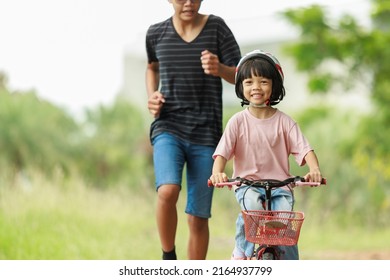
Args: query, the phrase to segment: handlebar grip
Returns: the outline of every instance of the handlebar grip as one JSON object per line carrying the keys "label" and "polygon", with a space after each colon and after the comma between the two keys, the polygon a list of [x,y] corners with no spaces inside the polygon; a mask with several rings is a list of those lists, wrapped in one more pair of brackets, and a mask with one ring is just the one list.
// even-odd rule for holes
{"label": "handlebar grip", "polygon": [[315,186],[326,185],[327,183],[327,182],[326,178],[322,178],[321,182],[313,182],[299,181],[295,182],[295,185],[300,186]]}
{"label": "handlebar grip", "polygon": [[209,178],[208,182],[208,186],[211,187],[216,187],[218,188],[226,186],[230,188],[233,186],[237,186],[241,184],[240,182],[235,180],[229,179],[229,181],[227,182],[216,183],[214,186]]}

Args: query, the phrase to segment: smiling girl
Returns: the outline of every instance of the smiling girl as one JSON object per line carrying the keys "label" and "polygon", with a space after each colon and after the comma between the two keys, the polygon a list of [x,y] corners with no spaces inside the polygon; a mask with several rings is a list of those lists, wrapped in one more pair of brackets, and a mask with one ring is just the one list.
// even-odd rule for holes
{"label": "smiling girl", "polygon": [[[213,184],[227,182],[228,178],[224,170],[228,160],[233,159],[233,173],[232,178],[239,177],[251,180],[271,179],[282,180],[292,176],[290,173],[289,158],[291,154],[300,166],[308,164],[309,170],[305,177],[306,181],[321,182],[322,177],[317,157],[309,143],[302,133],[297,123],[290,117],[273,106],[282,101],[285,95],[285,89],[283,84],[284,76],[280,63],[273,55],[256,49],[244,56],[239,62],[236,70],[235,85],[236,94],[242,101],[242,105],[249,105],[246,109],[235,114],[228,122],[222,137],[213,155],[214,161],[213,170],[210,179]],[[235,189],[235,194],[241,209],[254,210],[263,210],[261,201],[264,196],[264,189],[252,189],[245,185]],[[245,240],[244,222],[240,212],[236,222],[236,243],[231,259],[250,259],[254,249],[254,244]],[[272,191],[272,210],[290,211],[292,206],[292,193],[287,189],[279,188]],[[279,251],[281,259],[299,259],[297,246],[280,246]]]}

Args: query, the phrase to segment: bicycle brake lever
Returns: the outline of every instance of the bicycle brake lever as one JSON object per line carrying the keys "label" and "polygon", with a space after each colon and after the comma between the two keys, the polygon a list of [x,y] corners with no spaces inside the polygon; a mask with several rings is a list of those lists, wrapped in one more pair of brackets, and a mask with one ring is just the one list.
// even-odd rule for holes
{"label": "bicycle brake lever", "polygon": [[294,183],[303,182],[305,182],[305,178],[303,177],[297,176],[295,177],[294,178]]}

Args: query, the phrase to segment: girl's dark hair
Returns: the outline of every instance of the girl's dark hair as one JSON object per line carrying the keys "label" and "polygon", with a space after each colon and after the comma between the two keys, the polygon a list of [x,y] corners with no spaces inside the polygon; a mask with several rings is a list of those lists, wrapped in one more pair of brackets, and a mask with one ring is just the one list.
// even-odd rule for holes
{"label": "girl's dark hair", "polygon": [[[280,65],[274,57],[270,58],[268,54],[256,53],[255,55],[251,55],[247,58],[244,56],[238,65],[236,70],[235,87],[236,94],[238,98],[242,99],[241,106],[249,105],[249,101],[244,97],[242,84],[243,80],[247,79],[252,77],[252,75],[257,76],[261,76],[272,80],[272,93],[270,99],[270,105],[276,105],[284,98],[285,94],[285,89],[283,83],[283,73]],[[276,60],[277,64],[273,61]]]}

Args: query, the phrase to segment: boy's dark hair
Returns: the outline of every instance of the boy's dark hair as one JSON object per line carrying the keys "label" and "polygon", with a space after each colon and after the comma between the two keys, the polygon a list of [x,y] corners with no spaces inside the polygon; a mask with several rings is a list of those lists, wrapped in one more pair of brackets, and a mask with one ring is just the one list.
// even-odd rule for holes
{"label": "boy's dark hair", "polygon": [[265,77],[272,80],[272,93],[269,101],[269,105],[276,105],[284,98],[285,94],[285,89],[283,84],[284,76],[281,66],[279,62],[275,57],[268,53],[261,51],[257,50],[249,53],[242,58],[238,64],[236,70],[235,84],[235,88],[236,94],[238,98],[242,99],[241,105],[249,105],[249,101],[244,97],[242,84],[243,80],[247,79],[252,77],[252,75]]}

